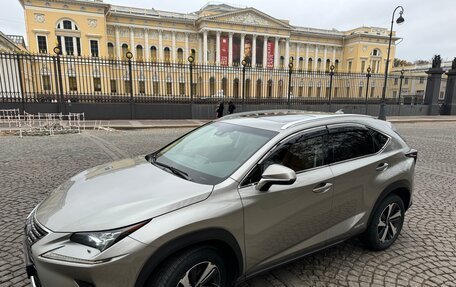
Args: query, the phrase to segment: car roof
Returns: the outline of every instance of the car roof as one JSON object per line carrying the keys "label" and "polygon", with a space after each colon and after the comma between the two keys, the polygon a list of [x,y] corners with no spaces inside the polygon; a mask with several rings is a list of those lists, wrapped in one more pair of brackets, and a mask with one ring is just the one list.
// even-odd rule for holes
{"label": "car roof", "polygon": [[332,113],[318,112],[295,110],[264,110],[260,111],[256,111],[233,114],[221,118],[219,121],[245,126],[281,132],[282,131],[292,127],[303,125],[305,124],[322,120],[327,120],[334,118],[335,120],[344,118],[344,121],[352,118],[361,119],[372,119],[372,117],[370,116],[354,114]]}

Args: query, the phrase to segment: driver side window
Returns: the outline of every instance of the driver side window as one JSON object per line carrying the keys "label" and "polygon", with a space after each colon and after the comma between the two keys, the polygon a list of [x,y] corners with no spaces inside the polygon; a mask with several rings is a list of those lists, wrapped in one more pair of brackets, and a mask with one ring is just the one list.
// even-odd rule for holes
{"label": "driver side window", "polygon": [[261,178],[262,174],[267,167],[273,164],[279,164],[294,170],[297,173],[327,164],[327,154],[326,149],[324,146],[325,134],[319,133],[319,135],[313,133],[311,134],[306,134],[292,138],[288,141],[281,144],[261,163],[257,165],[243,183],[242,185],[246,185],[258,182]]}

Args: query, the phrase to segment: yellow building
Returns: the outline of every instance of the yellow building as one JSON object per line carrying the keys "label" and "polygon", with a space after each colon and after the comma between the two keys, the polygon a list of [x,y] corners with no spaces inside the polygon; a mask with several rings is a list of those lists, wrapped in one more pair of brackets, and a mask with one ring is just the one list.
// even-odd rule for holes
{"label": "yellow building", "polygon": [[[328,71],[331,64],[335,65],[336,69],[351,72],[365,72],[369,65],[374,73],[381,73],[385,68],[389,33],[387,29],[371,27],[362,27],[347,31],[328,30],[294,26],[287,20],[277,19],[254,8],[235,7],[223,4],[208,4],[196,12],[187,14],[161,11],[153,9],[142,9],[111,5],[100,0],[20,0],[25,11],[26,31],[30,51],[36,53],[51,53],[57,41],[65,54],[110,57],[123,57],[128,50],[132,51],[136,60],[183,61],[193,53],[199,63],[218,64],[230,64],[248,56],[253,66],[259,65],[264,66],[269,59],[275,67],[287,67],[289,58],[293,56],[295,65],[298,69]],[[394,59],[395,47],[393,43],[390,59]],[[227,54],[222,52],[223,45],[226,45]]]}

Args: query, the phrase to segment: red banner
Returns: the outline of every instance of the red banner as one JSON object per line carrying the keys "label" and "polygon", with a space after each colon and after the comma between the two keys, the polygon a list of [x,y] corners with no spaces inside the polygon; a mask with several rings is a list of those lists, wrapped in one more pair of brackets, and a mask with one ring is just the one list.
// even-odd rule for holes
{"label": "red banner", "polygon": [[228,66],[228,55],[229,51],[228,37],[221,37],[220,40],[220,65],[223,66]]}
{"label": "red banner", "polygon": [[269,68],[273,68],[274,66],[274,42],[270,41],[268,41],[267,44],[267,67]]}

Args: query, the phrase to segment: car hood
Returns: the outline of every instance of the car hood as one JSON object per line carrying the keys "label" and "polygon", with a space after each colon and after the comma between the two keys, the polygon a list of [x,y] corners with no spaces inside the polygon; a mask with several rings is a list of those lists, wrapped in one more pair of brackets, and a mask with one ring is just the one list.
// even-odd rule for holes
{"label": "car hood", "polygon": [[112,229],[126,226],[152,218],[206,199],[212,191],[213,186],[200,184],[185,180],[161,169],[148,162],[143,156],[132,159],[126,159],[102,165],[85,171],[75,176],[54,190],[39,206],[36,211],[36,219],[47,228],[55,232],[95,231]]}

